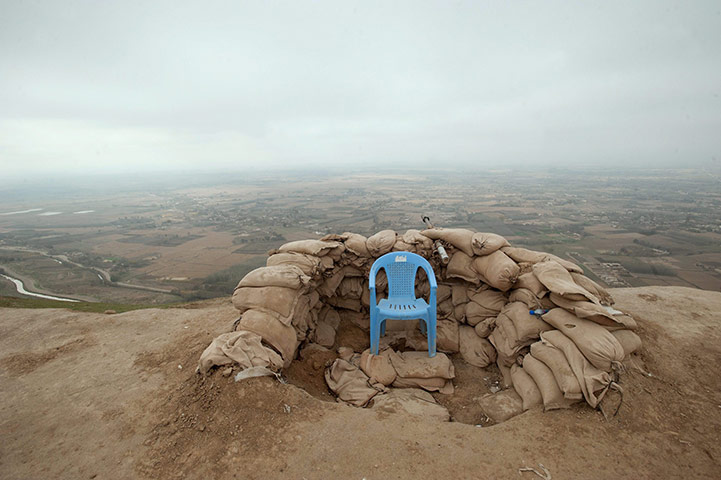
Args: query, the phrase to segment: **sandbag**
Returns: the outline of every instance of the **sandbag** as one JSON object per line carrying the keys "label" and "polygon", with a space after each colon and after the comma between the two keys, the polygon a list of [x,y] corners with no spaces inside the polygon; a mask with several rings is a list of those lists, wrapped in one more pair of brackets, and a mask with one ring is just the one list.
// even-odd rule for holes
{"label": "sandbag", "polygon": [[550,369],[542,362],[536,359],[531,354],[527,354],[523,360],[523,369],[533,380],[536,384],[541,394],[545,411],[564,408],[568,408],[572,402],[565,398],[557,383]]}
{"label": "sandbag", "polygon": [[318,286],[317,290],[320,295],[326,297],[330,297],[334,296],[337,289],[345,277],[344,269],[340,268],[335,271],[330,277],[325,278],[325,280]]}
{"label": "sandbag", "polygon": [[286,325],[267,313],[255,310],[248,310],[242,314],[237,329],[252,332],[262,337],[263,341],[270,345],[278,351],[284,360],[284,367],[288,367],[294,358],[298,344],[296,333],[293,327]]}
{"label": "sandbag", "polygon": [[433,240],[441,240],[452,245],[469,256],[473,256],[474,254],[472,243],[474,232],[466,229],[458,228],[443,228],[437,227],[437,228],[422,230],[421,234]]}
{"label": "sandbag", "polygon": [[597,368],[609,372],[615,362],[621,362],[625,356],[623,348],[616,338],[602,326],[588,320],[581,319],[561,308],[556,308],[543,315],[544,320],[570,338],[587,359]]}
{"label": "sandbag", "polygon": [[599,303],[598,299],[588,291],[576,284],[568,271],[556,261],[544,261],[533,265],[533,273],[544,286],[550,291],[570,300],[588,300],[594,303]]}
{"label": "sandbag", "polygon": [[499,291],[487,288],[473,292],[469,295],[469,299],[488,310],[498,313],[502,310],[508,301],[504,294]]}
{"label": "sandbag", "polygon": [[310,255],[318,257],[326,255],[332,250],[342,245],[340,242],[334,241],[327,241],[308,239],[310,240],[300,240],[286,243],[279,248],[279,252],[293,252]]}
{"label": "sandbag", "polygon": [[535,295],[532,291],[524,288],[515,288],[511,290],[508,298],[509,302],[520,302],[526,305],[527,309],[539,309],[543,308],[542,306],[541,299]]}
{"label": "sandbag", "polygon": [[326,305],[322,309],[318,316],[318,322],[315,328],[313,337],[311,339],[316,343],[325,347],[330,348],[335,344],[335,340],[337,329],[340,323],[340,316],[334,309]]}
{"label": "sandbag", "polygon": [[416,246],[417,249],[421,251],[430,251],[433,246],[433,241],[429,238],[424,235],[418,230],[413,229],[409,229],[402,235],[402,239],[405,243]]}
{"label": "sandbag", "polygon": [[370,253],[367,247],[367,238],[364,236],[356,233],[346,232],[342,235],[346,236],[345,243],[346,249],[351,252],[360,257],[367,258],[371,257]]}
{"label": "sandbag", "polygon": [[547,261],[555,261],[563,266],[568,271],[582,274],[583,270],[577,265],[569,261],[549,253],[532,251],[524,248],[512,247],[502,247],[500,250],[502,251],[518,263],[527,263],[534,264]]}
{"label": "sandbag", "polygon": [[435,400],[431,394],[419,388],[403,388],[401,389],[393,389],[387,393],[383,394],[379,394],[373,397],[372,409],[391,414],[404,414],[421,418],[428,421],[441,422],[446,422],[450,420],[450,415],[447,409],[441,405],[437,404]]}
{"label": "sandbag", "polygon": [[282,322],[286,325],[290,325],[300,298],[303,294],[298,290],[290,288],[280,287],[238,287],[234,292],[232,298],[233,305],[242,313],[248,310],[257,310],[270,314]]}
{"label": "sandbag", "polygon": [[482,410],[487,417],[495,423],[500,423],[520,414],[523,413],[523,402],[521,398],[514,389],[510,388],[493,394],[486,395],[480,399],[479,403]]}
{"label": "sandbag", "polygon": [[[541,338],[543,342],[550,344],[562,351],[581,387],[583,395],[587,402],[591,407],[595,408],[602,399],[605,394],[607,388],[611,382],[611,378],[610,374],[598,369],[592,365],[581,352],[572,340],[566,336],[561,331],[555,330],[541,333]],[[600,390],[603,393],[597,395]]]}
{"label": "sandbag", "polygon": [[396,241],[396,233],[392,230],[383,230],[373,235],[367,239],[366,244],[368,251],[372,257],[379,257],[391,251]]}
{"label": "sandbag", "polygon": [[513,388],[521,398],[523,403],[523,410],[525,411],[537,405],[541,405],[543,402],[541,393],[532,377],[519,366],[517,364],[513,364],[510,368],[510,373],[513,384]]}
{"label": "sandbag", "polygon": [[475,285],[479,285],[481,281],[477,272],[472,267],[473,258],[462,251],[457,251],[452,255],[446,270],[446,278],[458,278]]}
{"label": "sandbag", "polygon": [[475,326],[480,323],[490,318],[495,318],[499,312],[495,310],[491,310],[483,307],[477,303],[471,301],[466,304],[465,310],[465,314],[466,322],[471,326]]}
{"label": "sandbag", "polygon": [[505,246],[511,246],[504,237],[494,233],[487,233],[477,232],[472,235],[471,241],[473,254],[481,256],[490,254]]}
{"label": "sandbag", "polygon": [[561,307],[580,318],[583,318],[607,327],[632,328],[636,327],[635,321],[628,321],[629,316],[623,315],[613,315],[605,306],[585,300],[581,301],[576,301],[570,300],[556,293],[551,293],[549,296],[551,301],[556,305]]}
{"label": "sandbag", "polygon": [[496,317],[490,317],[476,324],[474,328],[475,331],[478,336],[484,338],[488,338],[492,331],[495,327],[495,323]]}
{"label": "sandbag", "polygon": [[[460,348],[459,341],[459,327],[458,323],[452,320],[442,320],[437,320],[436,341],[437,350],[449,353],[453,353],[458,352]],[[422,350],[427,350],[427,347]]]}
{"label": "sandbag", "polygon": [[538,279],[533,272],[528,272],[519,276],[515,285],[514,284],[514,288],[524,288],[530,290],[536,296],[540,298],[546,294],[548,290]]}
{"label": "sandbag", "polygon": [[345,276],[339,285],[336,291],[336,295],[342,297],[356,299],[360,299],[362,295],[363,291],[363,279],[359,277],[351,277]]}
{"label": "sandbag", "polygon": [[501,374],[501,387],[504,389],[510,389],[513,385],[513,381],[510,370],[510,367],[504,364],[497,360],[497,366]]}
{"label": "sandbag", "polygon": [[575,400],[582,400],[583,394],[579,382],[572,370],[563,352],[549,343],[541,341],[531,345],[531,355],[545,364],[550,369],[553,374],[557,384],[563,393],[565,398]]}
{"label": "sandbag", "polygon": [[614,300],[608,291],[593,280],[580,273],[571,272],[571,275],[575,283],[591,293],[600,300],[600,304],[609,306],[614,304]]}
{"label": "sandbag", "polygon": [[488,340],[477,335],[474,329],[468,326],[459,326],[459,342],[460,352],[464,360],[468,363],[477,367],[484,368],[496,361],[496,351]]}
{"label": "sandbag", "polygon": [[457,283],[452,286],[452,301],[455,306],[466,304],[469,300],[468,291],[467,285],[463,283]]}
{"label": "sandbag", "polygon": [[283,367],[283,360],[277,352],[263,345],[261,336],[252,332],[244,330],[222,334],[214,339],[200,356],[198,368],[201,373],[207,374],[212,367],[234,363],[238,363],[242,369],[259,366],[266,367],[277,371]]}
{"label": "sandbag", "polygon": [[270,267],[282,265],[294,265],[301,269],[304,274],[310,277],[313,277],[319,274],[321,270],[321,262],[319,258],[315,256],[291,252],[289,253],[278,253],[270,256],[266,261],[266,265]]}
{"label": "sandbag", "polygon": [[338,358],[334,362],[325,372],[325,379],[328,386],[338,397],[341,400],[359,407],[365,406],[380,390],[374,387],[369,384],[369,378],[357,367],[345,360]]}
{"label": "sandbag", "polygon": [[505,323],[504,317],[509,318],[514,327],[513,332],[515,336],[514,340],[516,345],[527,345],[531,342],[539,337],[540,332],[550,330],[552,327],[536,315],[531,315],[526,305],[520,302],[514,302],[506,305],[496,319],[496,324]]}
{"label": "sandbag", "polygon": [[630,330],[626,329],[611,332],[613,336],[617,339],[622,346],[625,356],[626,357],[634,352],[640,348],[642,344],[642,342],[639,336]]}
{"label": "sandbag", "polygon": [[393,386],[401,388],[412,387],[419,387],[431,391],[439,391],[443,393],[452,393],[454,388],[450,380],[455,377],[454,367],[449,358],[445,354],[438,352],[435,357],[429,357],[427,352],[417,351],[412,351],[399,353],[388,349],[388,355],[397,374],[397,379],[393,382]]}
{"label": "sandbag", "polygon": [[360,365],[361,370],[370,378],[370,383],[380,383],[386,386],[391,385],[397,376],[396,372],[391,363],[388,355],[384,355],[384,352],[379,352],[379,355],[370,354],[370,349],[367,349],[361,354]]}
{"label": "sandbag", "polygon": [[472,263],[473,269],[485,278],[487,283],[495,288],[504,292],[510,289],[515,282],[519,274],[520,270],[517,264],[509,257],[499,250],[488,255],[475,258]]}
{"label": "sandbag", "polygon": [[304,274],[300,267],[286,264],[282,265],[260,267],[251,271],[239,282],[238,287],[268,287],[272,286],[299,289],[306,287],[310,281],[310,277]]}

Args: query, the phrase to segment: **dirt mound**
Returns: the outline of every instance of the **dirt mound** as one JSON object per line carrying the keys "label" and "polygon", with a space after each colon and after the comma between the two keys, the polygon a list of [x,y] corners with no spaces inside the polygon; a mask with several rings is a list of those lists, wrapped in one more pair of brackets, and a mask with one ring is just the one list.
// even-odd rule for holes
{"label": "dirt mound", "polygon": [[[717,438],[721,423],[721,380],[717,372],[721,354],[721,294],[674,287],[612,290],[617,307],[634,315],[644,343],[622,378],[623,402],[617,416],[608,421],[588,406],[544,413],[537,407],[499,425],[478,427],[459,422],[484,424],[476,398],[500,380],[495,371],[456,363],[456,394],[445,399],[456,421],[442,424],[322,401],[323,390],[311,372],[322,371],[329,358],[319,352],[296,361],[286,373],[287,379],[300,384],[315,396],[269,377],[236,382],[220,368],[205,379],[193,372],[199,355],[215,335],[230,330],[237,313],[227,301],[206,302],[195,309],[143,310],[109,316],[56,310],[0,309],[0,390],[0,428],[3,432],[0,459],[3,478],[369,478],[415,478],[421,475],[454,478],[537,478],[531,473],[518,474],[519,467],[545,465],[555,479],[573,478],[712,478],[721,470],[721,448]],[[361,344],[361,335],[351,329],[338,335]],[[464,393],[465,384],[479,390]]]}

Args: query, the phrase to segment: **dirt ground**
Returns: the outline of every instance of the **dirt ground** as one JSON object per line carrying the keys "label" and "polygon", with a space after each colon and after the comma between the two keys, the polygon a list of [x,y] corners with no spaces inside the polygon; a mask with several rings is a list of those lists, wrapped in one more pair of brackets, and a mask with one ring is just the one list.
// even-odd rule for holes
{"label": "dirt ground", "polygon": [[[229,330],[237,316],[228,299],[205,302],[185,309],[141,310],[113,315],[76,313],[64,310],[0,309],[0,477],[7,479],[88,478],[344,479],[431,478],[539,478],[532,472],[519,473],[519,468],[545,466],[554,480],[586,478],[719,478],[721,474],[721,294],[678,287],[648,287],[612,290],[618,307],[635,315],[644,344],[623,375],[624,399],[618,415],[609,421],[586,405],[545,413],[536,408],[497,426],[485,426],[476,400],[497,380],[497,372],[473,368],[454,358],[458,372],[456,396],[443,400],[456,422],[432,423],[420,418],[385,413],[338,404],[318,380],[333,353],[309,352],[285,373],[287,378],[310,391],[269,378],[256,378],[237,383],[220,370],[205,378],[194,373],[199,355],[215,335]],[[341,338],[358,342],[357,333],[344,332]]]}

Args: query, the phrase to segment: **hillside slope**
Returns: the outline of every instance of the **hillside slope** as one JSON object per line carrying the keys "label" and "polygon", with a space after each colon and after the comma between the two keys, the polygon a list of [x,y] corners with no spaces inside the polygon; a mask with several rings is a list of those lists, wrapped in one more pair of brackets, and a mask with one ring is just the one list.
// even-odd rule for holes
{"label": "hillside slope", "polygon": [[205,302],[192,308],[139,310],[113,315],[72,312],[60,309],[0,309],[0,432],[0,470],[3,478],[337,478],[410,478],[423,477],[468,478],[537,478],[531,473],[518,474],[519,467],[544,465],[554,478],[711,478],[721,472],[721,332],[721,294],[673,286],[612,290],[619,308],[636,316],[644,344],[622,380],[625,392],[620,413],[610,421],[585,405],[547,413],[534,409],[497,426],[480,428],[460,423],[437,424],[406,416],[393,416],[320,400],[291,385],[285,385],[266,377],[235,383],[218,372],[204,379],[193,372],[200,353],[215,335],[229,330],[237,314],[228,300]]}

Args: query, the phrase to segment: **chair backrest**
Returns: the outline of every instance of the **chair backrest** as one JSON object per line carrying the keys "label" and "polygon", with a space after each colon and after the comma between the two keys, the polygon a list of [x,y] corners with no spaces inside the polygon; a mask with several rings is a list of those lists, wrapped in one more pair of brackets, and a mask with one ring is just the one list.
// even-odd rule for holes
{"label": "chair backrest", "polygon": [[369,282],[370,287],[374,287],[377,273],[382,268],[386,271],[386,275],[388,279],[389,291],[389,298],[415,298],[415,279],[418,268],[422,268],[425,271],[432,288],[437,286],[435,275],[431,266],[427,260],[421,256],[411,252],[393,252],[383,255],[374,262],[371,268]]}

